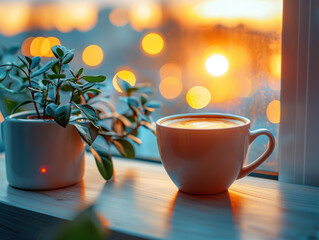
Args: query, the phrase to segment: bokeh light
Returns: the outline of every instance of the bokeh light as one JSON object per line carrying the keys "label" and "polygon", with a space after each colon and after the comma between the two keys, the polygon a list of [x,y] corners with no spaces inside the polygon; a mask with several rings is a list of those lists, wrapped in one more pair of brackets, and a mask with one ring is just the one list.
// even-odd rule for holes
{"label": "bokeh light", "polygon": [[82,59],[85,64],[89,66],[96,66],[100,64],[102,62],[104,55],[102,50],[101,47],[100,47],[96,45],[89,45],[89,46],[85,48],[82,54]]}
{"label": "bokeh light", "polygon": [[211,95],[210,91],[206,88],[201,86],[197,86],[193,87],[187,92],[186,99],[189,106],[195,109],[199,109],[203,108],[208,105],[211,99]]}
{"label": "bokeh light", "polygon": [[137,31],[141,31],[144,29],[156,28],[161,24],[162,20],[162,12],[161,5],[158,3],[154,1],[136,1],[132,7],[131,7],[129,16],[130,20],[130,26]]}
{"label": "bokeh light", "polygon": [[32,56],[42,56],[41,51],[42,44],[46,38],[42,37],[36,37],[32,42],[30,48],[30,52]]}
{"label": "bokeh light", "polygon": [[271,89],[275,91],[279,91],[281,88],[281,80],[277,78],[270,77],[267,79],[268,85]]}
{"label": "bokeh light", "polygon": [[182,71],[180,67],[177,64],[173,63],[166,63],[161,67],[159,72],[161,79],[163,79],[167,77],[174,77],[178,79],[181,79],[182,75]]}
{"label": "bokeh light", "polygon": [[151,55],[155,55],[159,53],[163,50],[164,46],[164,41],[162,37],[159,34],[155,33],[149,33],[143,37],[141,45],[142,45],[143,50],[147,53]]}
{"label": "bokeh light", "polygon": [[41,49],[40,51],[42,56],[48,57],[52,57],[54,56],[52,51],[51,50],[52,47],[57,45],[61,45],[60,40],[58,38],[54,37],[48,37],[42,42]]}
{"label": "bokeh light", "polygon": [[128,83],[132,86],[134,86],[136,83],[136,79],[135,75],[132,71],[128,70],[121,70],[117,72],[113,78],[112,82],[115,89],[119,92],[123,92],[118,83],[118,79],[120,79],[127,82]]}
{"label": "bokeh light", "polygon": [[254,30],[261,31],[275,31],[280,32],[282,27],[282,16],[283,6],[282,1],[272,1],[262,0],[258,1],[254,0],[208,0],[204,1],[196,1],[192,4],[185,4],[190,1],[181,1],[180,7],[172,8],[173,14],[177,16],[181,23],[187,26],[203,26],[219,24],[222,22],[223,26],[231,28],[235,27],[239,25],[243,25]]}
{"label": "bokeh light", "polygon": [[26,39],[25,39],[21,47],[21,51],[23,55],[27,56],[31,56],[31,54],[30,50],[32,42],[34,39],[34,37],[30,37]]}
{"label": "bokeh light", "polygon": [[228,60],[222,55],[217,54],[210,56],[206,61],[206,68],[209,73],[214,76],[220,76],[224,74],[228,71],[229,65]]}
{"label": "bokeh light", "polygon": [[253,91],[253,87],[251,79],[248,77],[244,77],[244,76],[240,78],[236,78],[238,82],[237,81],[238,91],[239,97],[243,97],[243,98],[252,96]]}
{"label": "bokeh light", "polygon": [[183,87],[182,83],[178,78],[174,77],[167,77],[163,79],[162,79],[159,85],[159,90],[162,96],[166,99],[171,100],[176,98],[181,94]]}
{"label": "bokeh light", "polygon": [[252,82],[250,78],[242,76],[238,77],[234,76],[230,76],[228,77],[224,77],[220,79],[211,79],[208,83],[209,89],[210,89],[212,93],[212,97],[211,101],[215,103],[219,103],[227,101],[232,99],[239,98],[249,97],[254,93],[253,88]]}
{"label": "bokeh light", "polygon": [[53,57],[53,52],[52,54],[51,48],[56,45],[60,45],[61,44],[59,39],[55,37],[50,37],[46,38],[42,37],[35,37],[37,38],[30,37],[25,40],[22,45],[22,52],[24,55],[31,56],[49,57]]}
{"label": "bokeh light", "polygon": [[93,28],[96,24],[98,20],[98,8],[93,2],[85,1],[87,2],[82,2],[76,1],[74,5],[72,10],[73,14],[72,19],[73,17],[73,21],[75,28],[81,31],[87,31]]}
{"label": "bokeh light", "polygon": [[20,1],[18,2],[17,2],[4,1],[0,2],[0,32],[4,35],[8,36],[12,36],[24,31],[27,29],[30,19],[31,12],[31,8],[27,2]]}
{"label": "bokeh light", "polygon": [[128,24],[129,19],[128,18],[128,10],[124,8],[114,8],[109,15],[109,19],[112,24],[117,27],[122,27]]}
{"label": "bokeh light", "polygon": [[55,11],[53,3],[45,3],[34,6],[33,5],[31,19],[32,17],[32,23],[35,28],[37,28],[45,30],[52,30],[54,27],[54,21],[53,21],[55,14],[56,11]]}
{"label": "bokeh light", "polygon": [[277,55],[273,55],[270,59],[270,73],[271,73],[268,79],[268,85],[271,89],[275,91],[279,91],[281,86],[281,55],[279,54],[275,54]]}
{"label": "bokeh light", "polygon": [[81,31],[87,31],[91,29],[96,25],[98,18],[98,8],[93,2],[85,1],[81,1],[71,2],[65,1],[58,4],[55,9],[55,13],[53,21],[55,26],[59,31],[64,32],[70,32],[75,28]]}
{"label": "bokeh light", "polygon": [[280,78],[281,76],[281,55],[279,54],[275,55],[273,55],[270,60],[270,66],[271,72],[274,77]]}
{"label": "bokeh light", "polygon": [[280,101],[278,100],[274,100],[268,104],[266,112],[268,120],[273,123],[276,124],[280,122],[280,116],[281,112]]}

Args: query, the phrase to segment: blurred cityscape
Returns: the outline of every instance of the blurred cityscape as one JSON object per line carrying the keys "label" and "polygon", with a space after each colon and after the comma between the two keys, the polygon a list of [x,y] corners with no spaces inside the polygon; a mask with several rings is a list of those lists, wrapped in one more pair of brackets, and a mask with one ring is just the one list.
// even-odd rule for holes
{"label": "blurred cityscape", "polygon": [[[0,47],[6,46],[21,45],[21,53],[28,56],[39,56],[49,59],[53,56],[50,47],[59,44],[76,49],[74,64],[78,67],[84,66],[89,70],[88,74],[105,74],[108,78],[109,87],[114,93],[112,99],[117,106],[121,108],[121,103],[117,102],[116,96],[121,95],[121,90],[117,84],[117,76],[133,85],[138,82],[150,82],[155,91],[152,97],[163,102],[162,108],[154,114],[154,120],[172,114],[194,112],[225,112],[244,116],[252,119],[252,129],[263,127],[270,129],[278,141],[280,114],[281,37],[282,25],[282,0],[167,0],[157,1],[153,0],[71,1],[37,1],[0,1]],[[138,157],[143,158],[159,159],[155,136],[145,130],[141,133],[143,144],[138,147]],[[261,137],[252,146],[248,162],[257,158],[263,151],[266,146],[266,138]],[[277,171],[278,150],[275,150],[270,159],[259,168],[262,170]],[[0,102],[1,115],[6,115],[5,103]],[[0,91],[1,100],[6,96]]]}

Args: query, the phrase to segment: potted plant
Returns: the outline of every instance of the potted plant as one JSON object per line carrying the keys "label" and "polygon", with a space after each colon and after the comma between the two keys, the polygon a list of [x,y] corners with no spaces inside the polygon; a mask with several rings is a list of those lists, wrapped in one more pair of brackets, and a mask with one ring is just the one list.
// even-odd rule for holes
{"label": "potted plant", "polygon": [[[7,117],[1,126],[3,142],[5,146],[6,168],[7,178],[10,185],[25,189],[52,189],[67,186],[79,182],[83,176],[84,168],[85,145],[88,145],[95,159],[98,170],[105,180],[111,179],[113,172],[113,166],[110,146],[114,146],[122,156],[129,158],[135,158],[134,146],[131,141],[141,144],[141,140],[137,138],[137,133],[140,127],[145,127],[155,133],[154,124],[150,116],[154,109],[161,106],[157,101],[149,101],[147,95],[153,90],[144,84],[132,87],[123,80],[117,79],[125,95],[119,98],[127,104],[127,111],[123,114],[119,114],[109,100],[109,96],[102,92],[106,77],[102,75],[95,76],[85,75],[83,68],[73,71],[68,68],[74,56],[74,50],[58,45],[51,48],[56,59],[41,65],[41,58],[37,56],[32,58],[18,56],[19,62],[2,64],[0,74],[0,88],[12,94],[25,92],[23,101],[14,108],[11,115]],[[25,104],[31,104],[35,110],[13,114]],[[139,93],[138,97],[132,94]]]}

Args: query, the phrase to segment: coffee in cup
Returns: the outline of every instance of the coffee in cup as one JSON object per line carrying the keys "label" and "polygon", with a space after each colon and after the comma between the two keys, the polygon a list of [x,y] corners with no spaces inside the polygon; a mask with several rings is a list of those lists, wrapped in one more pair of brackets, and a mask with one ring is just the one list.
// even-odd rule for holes
{"label": "coffee in cup", "polygon": [[216,118],[218,117],[214,118],[184,118],[168,120],[164,122],[163,121],[163,126],[166,126],[174,128],[197,129],[211,129],[226,128],[238,126],[243,124],[244,123],[238,120],[232,119]]}

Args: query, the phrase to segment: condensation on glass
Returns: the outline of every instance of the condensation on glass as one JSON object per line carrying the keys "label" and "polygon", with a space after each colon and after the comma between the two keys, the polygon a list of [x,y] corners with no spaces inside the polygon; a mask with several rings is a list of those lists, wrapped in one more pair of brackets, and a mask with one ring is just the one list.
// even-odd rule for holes
{"label": "condensation on glass", "polygon": [[[154,119],[172,114],[192,112],[224,112],[242,115],[252,119],[252,129],[266,127],[278,138],[280,115],[281,33],[282,29],[282,0],[219,0],[131,1],[115,1],[97,1],[71,1],[29,2],[13,1],[0,3],[0,45],[9,45],[13,43],[22,43],[22,53],[30,56],[39,55],[46,58],[53,57],[49,47],[60,43],[79,50],[75,57],[75,64],[79,66],[84,65],[93,72],[106,74],[111,82],[116,74],[133,85],[138,82],[151,82],[156,91],[153,97],[163,102],[163,107],[154,115]],[[138,149],[138,157],[159,159],[155,136],[143,130],[142,134],[143,144]],[[266,139],[260,138],[253,145],[248,161],[252,161],[262,153],[266,146]],[[258,169],[270,171],[278,171],[278,144],[275,153]],[[113,81],[113,87],[121,94],[117,83]]]}

